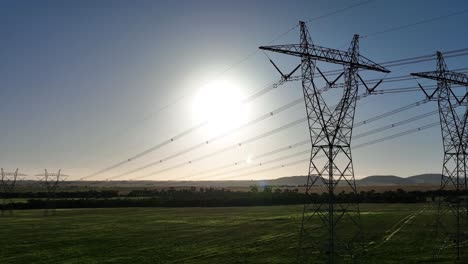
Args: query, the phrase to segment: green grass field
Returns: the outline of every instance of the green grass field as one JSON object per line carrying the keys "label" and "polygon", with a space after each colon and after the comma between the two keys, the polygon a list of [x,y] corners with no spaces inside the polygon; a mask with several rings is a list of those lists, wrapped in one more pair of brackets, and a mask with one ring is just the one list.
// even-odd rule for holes
{"label": "green grass field", "polygon": [[[57,210],[55,215],[45,217],[42,210],[15,211],[0,218],[0,263],[170,263],[296,263],[299,225],[302,206],[272,206],[267,207],[197,208],[134,208]],[[364,263],[425,263],[430,262],[435,244],[433,226],[435,211],[430,205],[414,204],[389,204],[387,205],[361,205],[362,221],[365,228],[364,234],[368,252],[359,262]],[[437,263],[455,263],[445,258]]]}

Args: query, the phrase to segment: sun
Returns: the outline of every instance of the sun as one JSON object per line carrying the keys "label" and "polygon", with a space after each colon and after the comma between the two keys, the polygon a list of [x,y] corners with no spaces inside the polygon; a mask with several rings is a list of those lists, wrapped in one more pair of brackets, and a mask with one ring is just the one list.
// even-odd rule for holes
{"label": "sun", "polygon": [[248,110],[246,105],[242,101],[244,98],[239,88],[232,82],[217,80],[210,83],[200,88],[195,97],[193,103],[192,111],[195,122],[201,122],[208,121],[207,125],[204,128],[207,134],[213,136],[236,128],[243,124],[247,118]]}

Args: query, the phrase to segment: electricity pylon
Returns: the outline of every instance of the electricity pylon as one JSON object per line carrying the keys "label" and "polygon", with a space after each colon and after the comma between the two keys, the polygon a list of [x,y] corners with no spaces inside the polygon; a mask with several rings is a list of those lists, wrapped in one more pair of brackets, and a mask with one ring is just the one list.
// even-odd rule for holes
{"label": "electricity pylon", "polygon": [[[462,252],[463,244],[467,241],[468,231],[466,196],[468,191],[467,186],[468,156],[468,104],[467,100],[468,92],[468,76],[457,72],[449,71],[445,63],[441,52],[437,52],[437,70],[429,72],[410,73],[413,76],[437,81],[437,88],[430,94],[418,83],[427,98],[438,102],[439,114],[442,132],[444,155],[440,190],[455,190],[455,197],[447,197],[443,198],[439,197],[437,223],[438,227],[437,230],[441,229],[444,238],[444,242],[438,253],[446,247],[455,247],[455,253],[458,260],[462,257]],[[453,86],[467,86],[463,96],[457,95]]]}
{"label": "electricity pylon", "polygon": [[[2,195],[3,205],[2,203],[1,215],[3,216],[7,208],[7,203],[6,205],[7,199],[11,198],[10,197],[10,195],[14,190],[15,186],[18,179],[18,176],[25,176],[27,175],[18,173],[19,169],[17,169],[13,172],[5,172],[3,168],[1,168],[1,172],[0,191]],[[12,212],[11,207],[8,207],[10,212],[11,214]]]}
{"label": "electricity pylon", "polygon": [[[310,138],[312,144],[306,191],[307,200],[304,206],[301,226],[299,262],[311,262],[314,247],[329,264],[338,261],[350,261],[355,259],[355,243],[361,231],[360,216],[357,195],[351,195],[353,200],[345,201],[336,194],[335,189],[340,184],[344,184],[352,194],[357,194],[351,152],[351,140],[359,82],[363,84],[370,94],[381,82],[370,88],[364,83],[358,72],[360,69],[388,73],[388,70],[359,54],[359,36],[355,35],[348,50],[344,51],[322,47],[313,44],[305,23],[300,21],[300,44],[263,46],[259,49],[295,56],[301,58],[302,86],[308,122]],[[315,76],[316,70],[329,86],[333,86],[344,75],[343,95],[335,108],[330,108],[320,93]],[[342,65],[345,69],[335,80],[329,81],[317,66],[318,61]],[[314,186],[327,194],[320,199],[313,191]],[[326,156],[325,160],[316,158],[321,154]],[[316,222],[319,218],[320,227]],[[314,259],[314,264],[319,260]]]}
{"label": "electricity pylon", "polygon": [[61,169],[60,171],[59,169],[57,173],[51,173],[47,171],[47,169],[44,170],[44,174],[38,174],[36,175],[45,187],[47,197],[46,198],[46,207],[44,213],[47,216],[50,212],[55,213],[55,204],[53,200],[55,197],[56,192],[59,184],[67,175],[61,174]]}

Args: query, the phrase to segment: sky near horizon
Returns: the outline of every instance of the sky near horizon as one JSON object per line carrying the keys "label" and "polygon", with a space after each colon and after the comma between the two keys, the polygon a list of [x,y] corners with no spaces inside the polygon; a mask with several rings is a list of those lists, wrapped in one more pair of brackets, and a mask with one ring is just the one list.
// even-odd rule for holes
{"label": "sky near horizon", "polygon": [[[0,6],[0,30],[2,37],[0,69],[0,119],[1,125],[0,148],[0,166],[8,170],[17,169],[31,176],[46,168],[51,171],[61,169],[73,179],[79,179],[135,155],[196,125],[206,116],[218,111],[203,108],[207,103],[201,90],[216,81],[235,87],[236,93],[220,96],[217,105],[220,109],[231,103],[232,98],[246,98],[279,79],[278,74],[262,52],[257,51],[260,45],[299,43],[299,31],[295,27],[299,20],[313,20],[307,24],[314,43],[323,46],[346,50],[354,34],[370,35],[360,40],[360,53],[377,63],[468,47],[468,36],[465,28],[468,23],[468,1],[382,1],[341,1],[140,1],[1,1]],[[151,180],[192,179],[263,179],[306,174],[308,164],[304,163],[254,174],[247,173],[308,158],[308,154],[266,165],[261,163],[309,149],[307,144],[286,152],[279,153],[257,160],[251,158],[308,139],[307,124],[302,123],[287,130],[193,163],[188,162],[282,126],[305,115],[304,104],[299,104],[286,111],[215,141],[210,139],[221,133],[213,127],[199,129],[147,155],[89,179],[106,179],[166,158],[199,143],[211,141],[204,146],[151,167],[117,179],[132,179],[154,171],[159,173],[143,178]],[[439,126],[430,129],[352,151],[356,178],[372,175],[389,175],[410,176],[416,174],[441,172],[443,152]],[[234,128],[286,104],[303,95],[299,82],[290,82],[242,106],[242,118],[235,113],[221,126]],[[357,103],[356,123],[425,98],[417,92],[368,96]],[[431,102],[416,108],[355,129],[355,135],[437,109],[436,103]],[[438,116],[434,115],[400,127],[353,140],[353,144],[360,144],[438,121]],[[403,76],[415,71],[435,70],[435,61],[390,68],[391,74],[362,74],[368,78]],[[285,71],[293,68],[300,60],[283,55],[267,54]],[[247,168],[239,173],[222,174],[222,170],[203,176],[202,172],[239,161],[246,161],[229,169]],[[446,60],[449,69],[468,68],[467,55]],[[415,86],[416,81],[384,83],[381,89]],[[188,163],[177,169],[167,169],[182,163]],[[338,95],[330,92],[330,101]]]}

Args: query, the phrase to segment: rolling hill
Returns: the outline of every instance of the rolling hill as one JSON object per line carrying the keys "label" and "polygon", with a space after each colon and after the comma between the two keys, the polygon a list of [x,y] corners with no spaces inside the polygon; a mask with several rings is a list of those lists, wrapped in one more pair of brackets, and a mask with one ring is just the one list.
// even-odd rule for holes
{"label": "rolling hill", "polygon": [[[262,187],[263,186],[288,186],[292,187],[297,186],[304,186],[307,181],[307,176],[289,176],[274,179],[256,180],[244,180],[196,181],[66,181],[61,183],[61,186],[83,186],[106,187],[164,187],[186,187],[190,186],[199,187],[249,187],[255,185]],[[391,175],[373,175],[355,181],[358,186],[375,186],[418,185],[440,185],[440,174],[421,174],[408,177],[402,177]],[[35,185],[40,183],[33,181],[23,181],[18,183],[20,185]]]}

